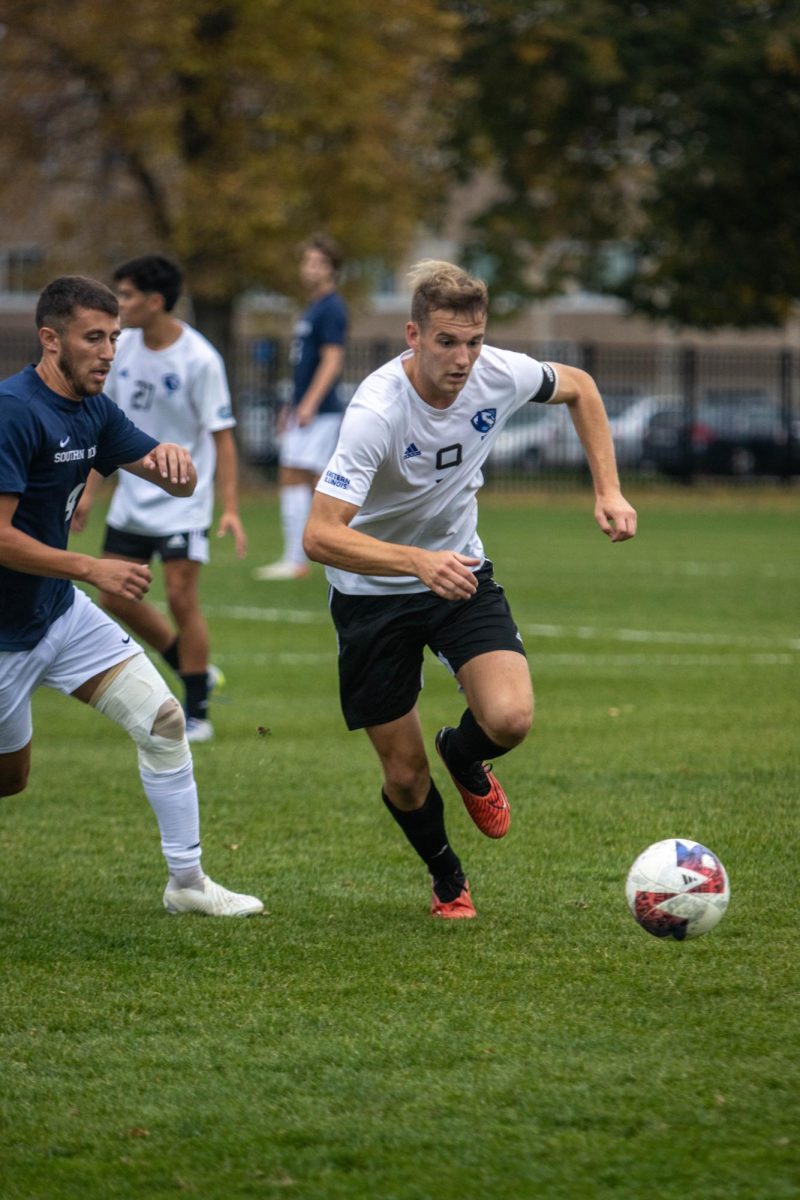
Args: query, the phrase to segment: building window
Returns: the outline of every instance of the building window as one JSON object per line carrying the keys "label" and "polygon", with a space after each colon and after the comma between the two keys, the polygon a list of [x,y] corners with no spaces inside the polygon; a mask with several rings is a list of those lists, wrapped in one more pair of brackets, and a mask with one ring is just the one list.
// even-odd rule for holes
{"label": "building window", "polygon": [[0,288],[9,293],[23,293],[37,291],[40,285],[40,271],[43,260],[43,253],[36,247],[12,247],[0,251]]}

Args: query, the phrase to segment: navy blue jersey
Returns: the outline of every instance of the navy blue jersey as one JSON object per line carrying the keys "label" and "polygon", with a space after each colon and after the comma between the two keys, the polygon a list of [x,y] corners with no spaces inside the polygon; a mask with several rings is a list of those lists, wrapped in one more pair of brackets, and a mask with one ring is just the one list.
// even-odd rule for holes
{"label": "navy blue jersey", "polygon": [[[293,367],[293,405],[297,406],[302,399],[319,365],[321,348],[326,345],[345,345],[348,319],[346,306],[339,293],[331,292],[311,303],[295,324],[291,352],[291,360]],[[337,386],[335,382],[325,396],[318,409],[319,413],[335,413],[341,410],[337,392]]]}
{"label": "navy blue jersey", "polygon": [[[108,397],[102,394],[75,402],[50,390],[32,366],[0,383],[0,494],[14,494],[21,497],[13,519],[14,527],[51,548],[66,549],[71,518],[92,467],[106,477],[121,465],[136,462],[159,443],[137,428]],[[71,581],[27,574],[0,566],[0,652],[33,649],[51,624],[72,604],[75,589]]]}

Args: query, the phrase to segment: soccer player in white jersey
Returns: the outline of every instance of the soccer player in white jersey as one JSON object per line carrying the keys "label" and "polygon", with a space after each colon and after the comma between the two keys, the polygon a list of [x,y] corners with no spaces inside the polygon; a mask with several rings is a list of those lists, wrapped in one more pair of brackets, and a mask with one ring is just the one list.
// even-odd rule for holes
{"label": "soccer player in white jersey", "polygon": [[442,797],[431,777],[417,708],[424,648],[427,644],[456,678],[468,704],[457,726],[440,729],[434,744],[476,825],[487,837],[504,837],[511,819],[508,799],[486,760],[495,760],[524,741],[533,722],[533,691],[522,641],[477,531],[477,493],[483,481],[481,468],[501,427],[525,403],[566,403],[587,457],[594,485],[596,522],[613,543],[634,537],[637,514],[621,493],[607,416],[595,382],[582,370],[483,345],[489,304],[486,285],[450,263],[425,261],[412,270],[412,306],[405,333],[409,349],[368,377],[356,392],[345,415],[337,448],[318,484],[305,535],[308,556],[327,565],[331,611],[338,637],[341,704],[348,729],[365,728],[383,769],[383,802],[432,875],[432,915],[450,919],[475,917],[468,880],[446,834]]}
{"label": "soccer player in white jersey", "polygon": [[99,559],[67,549],[70,520],[93,467],[104,477],[119,469],[133,475],[149,489],[176,497],[190,497],[198,480],[190,455],[178,444],[161,442],[142,431],[103,393],[119,334],[118,300],[105,285],[77,275],[54,279],[41,293],[35,314],[43,354],[39,363],[0,383],[0,797],[24,791],[30,770],[33,726],[31,696],[40,685],[50,687],[90,705],[120,725],[137,743],[142,786],[156,816],[169,875],[162,902],[170,913],[200,912],[207,915],[242,916],[262,912],[263,904],[256,897],[230,892],[204,875],[201,865],[198,799],[183,710],[152,663],[126,632],[99,609],[71,580],[79,580],[132,603],[139,603],[151,584],[148,565],[119,558]]}
{"label": "soccer player in white jersey", "polygon": [[[209,690],[220,677],[217,667],[209,667],[209,630],[199,599],[200,568],[209,558],[208,530],[212,522],[216,479],[221,502],[218,537],[231,532],[239,558],[246,554],[247,540],[239,515],[237,454],[233,431],[235,423],[224,365],[218,351],[197,331],[171,313],[181,292],[182,274],[177,265],[160,255],[145,255],[119,266],[114,273],[123,326],[116,357],[105,391],[139,427],[159,440],[173,440],[191,451],[199,482],[191,499],[169,497],[153,490],[131,475],[120,475],[107,517],[104,554],[147,563],[160,556],[164,572],[166,598],[172,621],[148,601],[135,603],[109,593],[100,593],[103,607],[161,654],[183,682],[189,742],[211,741],[215,730],[208,716]],[[95,475],[77,509],[72,530],[83,530],[99,479]]]}

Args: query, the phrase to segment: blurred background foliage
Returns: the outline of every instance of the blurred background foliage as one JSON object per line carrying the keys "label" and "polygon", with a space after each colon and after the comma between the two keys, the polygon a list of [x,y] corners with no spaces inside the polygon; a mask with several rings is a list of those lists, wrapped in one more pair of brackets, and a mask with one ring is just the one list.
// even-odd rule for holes
{"label": "blurred background foliage", "polygon": [[634,4],[613,0],[406,0],[399,6],[387,0],[221,0],[142,0],[120,11],[98,0],[0,0],[0,216],[46,229],[43,277],[76,267],[105,276],[119,259],[151,247],[173,252],[185,266],[198,324],[224,349],[235,299],[254,285],[288,296],[296,289],[295,243],[320,227],[339,238],[351,263],[350,295],[369,289],[371,268],[400,261],[420,229],[443,221],[455,185],[483,181],[463,239],[463,259],[489,278],[496,302],[507,310],[575,283],[624,297],[635,311],[698,326],[781,324],[800,292],[800,160],[796,152],[800,97],[800,9],[795,0],[645,0]]}

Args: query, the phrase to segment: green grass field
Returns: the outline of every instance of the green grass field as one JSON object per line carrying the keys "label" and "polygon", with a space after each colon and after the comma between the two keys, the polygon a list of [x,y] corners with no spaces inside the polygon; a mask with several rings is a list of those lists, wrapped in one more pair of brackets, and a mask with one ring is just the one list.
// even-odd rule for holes
{"label": "green grass field", "polygon": [[[377,762],[364,735],[346,733],[338,709],[334,643],[321,568],[296,584],[251,582],[250,568],[278,555],[276,497],[252,494],[244,508],[253,548],[245,564],[218,542],[204,584],[216,660],[228,675],[226,694],[212,705],[218,740],[194,753],[203,814],[205,868],[223,884],[263,895],[269,915],[242,922],[170,917],[160,907],[164,878],[155,823],[140,790],[132,744],[97,714],[50,692],[35,698],[34,773],[27,793],[1,801],[0,946],[3,969],[0,1182],[2,1200],[296,1197],[300,1200],[676,1200],[680,1198],[778,1200],[800,1196],[798,893],[798,498],[777,493],[636,493],[642,524],[635,542],[612,547],[594,527],[588,495],[532,494],[485,496],[481,529],[528,645],[537,697],[535,732],[498,770],[513,803],[512,832],[499,844],[480,837],[436,759],[433,771],[447,802],[449,833],[469,872],[479,920],[437,924],[428,915],[428,878],[380,804]],[[624,905],[624,880],[633,858],[649,843],[676,834],[711,845],[729,869],[733,901],[719,928],[691,944],[664,943],[639,930]],[[462,711],[450,678],[430,660],[421,705],[427,736]],[[99,545],[99,513],[82,546]]]}

